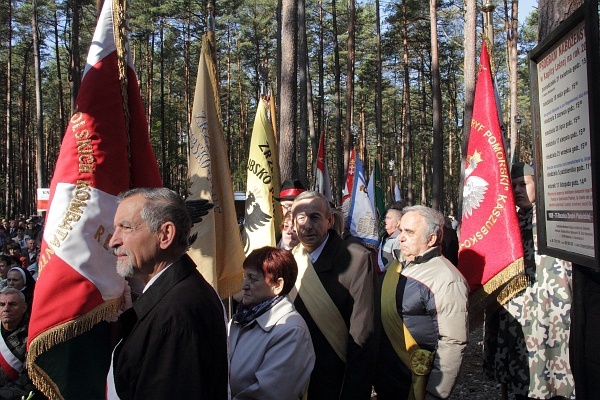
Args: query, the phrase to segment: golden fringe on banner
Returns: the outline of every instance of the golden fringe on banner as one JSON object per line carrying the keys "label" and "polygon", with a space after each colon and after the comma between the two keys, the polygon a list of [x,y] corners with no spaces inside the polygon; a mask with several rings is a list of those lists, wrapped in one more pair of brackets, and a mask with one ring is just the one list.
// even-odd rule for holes
{"label": "golden fringe on banner", "polygon": [[524,259],[521,257],[510,264],[470,296],[469,301],[469,318],[472,326],[483,319],[483,311],[491,312],[507,302],[523,291],[529,285],[529,280],[524,272]]}
{"label": "golden fringe on banner", "polygon": [[123,303],[123,298],[117,298],[103,303],[99,306],[78,318],[62,324],[46,331],[41,334],[32,341],[28,350],[27,357],[27,367],[31,379],[35,386],[39,389],[51,400],[58,399],[62,400],[63,398],[58,388],[47,374],[35,364],[37,357],[54,346],[67,341],[88,331],[95,325],[104,320],[114,317],[121,308]]}

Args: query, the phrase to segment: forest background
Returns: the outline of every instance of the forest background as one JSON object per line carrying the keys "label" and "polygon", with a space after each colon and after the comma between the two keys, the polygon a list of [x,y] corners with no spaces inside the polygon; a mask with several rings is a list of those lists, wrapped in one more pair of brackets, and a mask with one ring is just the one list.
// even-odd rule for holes
{"label": "forest background", "polygon": [[[457,214],[463,142],[468,131],[464,124],[472,94],[484,29],[483,1],[360,0],[215,0],[211,2],[187,0],[129,0],[129,42],[146,111],[152,143],[165,185],[185,195],[187,188],[188,136],[202,33],[206,32],[211,8],[214,15],[223,127],[235,190],[245,190],[248,150],[257,100],[269,89],[280,106],[277,113],[282,179],[299,177],[307,187],[312,184],[319,134],[326,133],[326,159],[332,179],[332,191],[339,205],[351,146],[355,146],[368,175],[378,154],[387,186],[396,183],[408,204],[430,204],[448,214]],[[36,188],[48,187],[77,93],[102,0],[9,0],[0,4],[0,90],[3,94],[0,123],[0,211],[6,216],[35,213]],[[537,43],[537,9],[520,25],[517,20],[519,0],[495,0],[491,19],[494,35],[493,58],[507,148],[518,160],[532,162],[528,64],[526,55]],[[470,36],[476,48],[468,47]]]}

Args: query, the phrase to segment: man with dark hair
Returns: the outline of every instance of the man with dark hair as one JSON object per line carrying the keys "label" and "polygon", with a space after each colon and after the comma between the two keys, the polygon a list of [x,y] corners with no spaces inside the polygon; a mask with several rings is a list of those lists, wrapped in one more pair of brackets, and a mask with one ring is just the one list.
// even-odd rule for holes
{"label": "man with dark hair", "polygon": [[26,254],[27,250],[27,242],[30,238],[29,236],[25,234],[25,230],[23,227],[19,226],[16,230],[17,232],[16,236],[11,240],[19,245],[21,250],[21,254]]}
{"label": "man with dark hair", "polygon": [[121,276],[130,277],[136,272],[145,284],[142,295],[120,317],[124,337],[114,350],[111,369],[108,376],[107,397],[111,399],[165,399],[169,398],[210,399],[228,399],[228,368],[226,326],[223,306],[217,294],[197,270],[192,260],[185,254],[191,223],[184,200],[171,190],[164,188],[132,189],[120,195],[120,202],[114,218],[115,231],[109,243],[117,257],[117,271]]}
{"label": "man with dark hair", "polygon": [[395,261],[389,265],[382,278],[381,301],[381,315],[382,327],[375,379],[375,389],[380,400],[391,400],[412,398],[429,400],[449,397],[456,380],[468,338],[468,284],[460,272],[441,253],[440,244],[442,239],[444,222],[443,216],[437,211],[425,206],[405,207],[399,228],[400,234],[399,239],[403,262]]}
{"label": "man with dark hair", "polygon": [[296,282],[295,305],[297,310],[305,319],[312,338],[316,359],[308,390],[308,399],[371,399],[371,376],[375,353],[374,342],[375,336],[374,273],[371,254],[363,245],[343,240],[333,229],[333,216],[328,201],[320,192],[306,191],[296,196],[292,209],[294,224],[300,243],[292,251],[298,265],[299,274]]}

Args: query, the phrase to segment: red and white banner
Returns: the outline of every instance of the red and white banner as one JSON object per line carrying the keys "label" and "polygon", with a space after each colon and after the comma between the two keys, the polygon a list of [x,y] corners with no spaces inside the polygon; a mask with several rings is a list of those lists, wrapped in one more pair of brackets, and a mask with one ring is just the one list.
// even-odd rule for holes
{"label": "red and white banner", "polygon": [[[125,81],[120,80],[113,25],[113,1],[107,0],[104,4],[93,38],[76,104],[76,111],[70,120],[61,148],[50,190],[49,207],[41,249],[38,278],[29,328],[27,364],[32,381],[49,398],[90,398],[99,394],[94,389],[103,389],[107,371],[96,367],[104,364],[93,357],[86,358],[88,353],[97,350],[92,348],[70,349],[70,353],[56,354],[69,347],[63,345],[50,357],[43,357],[44,353],[89,331],[119,308],[124,282],[116,271],[116,260],[108,246],[113,228],[113,220],[119,193],[133,187],[162,187],[157,164],[148,137],[148,129],[136,77],[129,52],[127,52],[125,99],[122,90]],[[103,337],[96,342],[98,347],[109,338]],[[73,388],[73,381],[78,386],[77,393],[69,393]]]}

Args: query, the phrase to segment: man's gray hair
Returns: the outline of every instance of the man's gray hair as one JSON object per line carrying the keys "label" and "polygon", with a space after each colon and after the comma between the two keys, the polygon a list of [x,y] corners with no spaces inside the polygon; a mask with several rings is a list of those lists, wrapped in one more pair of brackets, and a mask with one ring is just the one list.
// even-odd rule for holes
{"label": "man's gray hair", "polygon": [[444,216],[438,211],[428,207],[421,205],[412,206],[406,207],[402,210],[403,215],[409,212],[415,212],[422,216],[425,222],[424,237],[425,240],[428,240],[429,236],[433,234],[437,235],[437,240],[435,246],[439,245],[442,241],[443,235],[444,220]]}
{"label": "man's gray hair", "polygon": [[26,300],[25,296],[22,291],[19,290],[13,287],[6,287],[0,291],[0,294],[10,295],[11,294],[17,294],[24,304],[26,304]]}
{"label": "man's gray hair", "polygon": [[300,201],[310,199],[319,199],[324,203],[326,213],[326,217],[329,218],[332,213],[330,204],[326,197],[322,193],[314,191],[304,191],[297,196],[294,201],[292,208],[292,213],[294,216],[294,206]]}
{"label": "man's gray hair", "polygon": [[174,249],[180,251],[183,255],[188,245],[188,237],[190,233],[192,223],[183,198],[173,191],[167,188],[135,188],[122,193],[118,196],[120,202],[125,199],[137,195],[141,195],[147,200],[141,210],[141,218],[147,225],[150,232],[156,233],[163,224],[167,222],[171,222],[175,225],[176,231],[176,235],[173,243]]}

